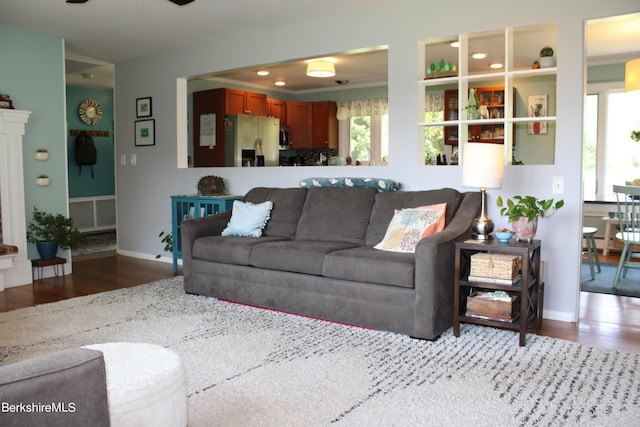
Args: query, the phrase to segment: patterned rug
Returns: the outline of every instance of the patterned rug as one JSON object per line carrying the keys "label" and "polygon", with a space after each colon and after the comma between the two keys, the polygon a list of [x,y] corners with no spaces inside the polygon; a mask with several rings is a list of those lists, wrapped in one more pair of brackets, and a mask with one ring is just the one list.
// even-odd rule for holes
{"label": "patterned rug", "polygon": [[66,348],[112,341],[151,342],[170,348],[180,355],[188,373],[189,426],[359,426],[370,425],[393,426],[541,426],[632,426],[640,419],[639,355],[587,346],[529,334],[526,347],[519,347],[517,333],[472,325],[462,325],[460,338],[453,337],[450,330],[435,342],[412,339],[404,335],[358,328],[183,293],[181,276],[154,283],[0,314],[0,363],[8,363]]}

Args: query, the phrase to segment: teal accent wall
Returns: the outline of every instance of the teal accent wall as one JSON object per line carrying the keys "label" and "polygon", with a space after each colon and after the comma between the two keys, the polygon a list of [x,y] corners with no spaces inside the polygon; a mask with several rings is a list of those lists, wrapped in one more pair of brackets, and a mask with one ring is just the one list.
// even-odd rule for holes
{"label": "teal accent wall", "polygon": [[[69,194],[69,198],[110,195],[115,195],[114,154],[113,90],[104,88],[92,88],[73,86],[67,86],[66,90],[67,100],[67,126],[69,130],[67,137],[67,147]],[[75,137],[70,134],[70,130],[97,130],[110,132],[108,137],[92,136],[97,152],[97,163],[93,167],[94,177],[92,178],[90,166],[84,166],[80,169],[75,160]],[[101,121],[95,125],[88,125],[81,121],[78,112],[78,108],[84,99],[92,99],[96,101],[102,106],[103,114]]]}
{"label": "teal accent wall", "polygon": [[619,81],[624,81],[625,75],[625,63],[621,63],[615,64],[593,66],[588,67],[587,74],[587,83],[599,83]]}
{"label": "teal accent wall", "polygon": [[[63,39],[20,30],[0,25],[0,57],[2,61],[0,92],[10,94],[16,109],[31,111],[23,139],[25,202],[25,210],[28,222],[31,217],[34,206],[47,212],[68,214],[65,123],[66,118],[65,101],[64,50]],[[49,161],[39,161],[33,157],[38,148],[47,148],[49,152]],[[46,187],[40,187],[35,184],[36,177],[41,174],[50,176],[51,184]],[[29,246],[29,258],[39,258],[33,244]]]}

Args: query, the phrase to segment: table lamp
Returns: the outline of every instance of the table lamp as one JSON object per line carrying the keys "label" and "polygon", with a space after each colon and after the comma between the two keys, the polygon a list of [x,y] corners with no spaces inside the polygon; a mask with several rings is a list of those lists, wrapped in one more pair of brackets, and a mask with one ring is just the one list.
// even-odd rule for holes
{"label": "table lamp", "polygon": [[473,220],[472,227],[473,238],[477,240],[489,240],[493,238],[491,234],[494,229],[494,224],[492,220],[487,217],[486,192],[486,188],[501,188],[503,179],[504,169],[504,145],[491,143],[472,143],[468,142],[463,147],[462,180],[462,186],[473,187],[479,187],[481,194],[481,210],[480,217]]}

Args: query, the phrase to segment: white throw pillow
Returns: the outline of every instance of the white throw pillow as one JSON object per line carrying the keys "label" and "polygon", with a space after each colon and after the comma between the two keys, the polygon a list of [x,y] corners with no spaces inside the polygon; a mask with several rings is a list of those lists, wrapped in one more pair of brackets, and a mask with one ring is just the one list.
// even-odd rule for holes
{"label": "white throw pillow", "polygon": [[236,200],[233,204],[232,212],[232,216],[227,226],[221,233],[224,236],[233,236],[260,237],[264,228],[268,221],[273,204],[270,200],[262,203],[256,204]]}
{"label": "white throw pillow", "polygon": [[447,203],[441,204],[396,210],[383,239],[380,243],[374,246],[375,249],[397,252],[414,253],[417,244],[422,239],[443,230],[445,223],[445,214]]}

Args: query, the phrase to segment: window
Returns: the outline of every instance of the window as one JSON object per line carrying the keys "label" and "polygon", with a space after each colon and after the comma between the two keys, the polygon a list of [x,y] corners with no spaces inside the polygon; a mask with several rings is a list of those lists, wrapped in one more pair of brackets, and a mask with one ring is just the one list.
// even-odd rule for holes
{"label": "window", "polygon": [[349,154],[354,164],[358,163],[366,163],[372,165],[386,164],[388,155],[388,115],[370,115],[368,116],[355,116],[349,118]]}
{"label": "window", "polygon": [[622,88],[621,83],[615,86],[607,85],[595,86],[591,88],[586,100],[585,125],[585,134],[583,144],[583,192],[584,200],[593,201],[616,201],[612,189],[613,184],[622,184],[640,177],[640,144],[632,140],[630,136],[633,130],[640,128],[640,119],[637,114],[640,97],[634,94],[625,93]]}

